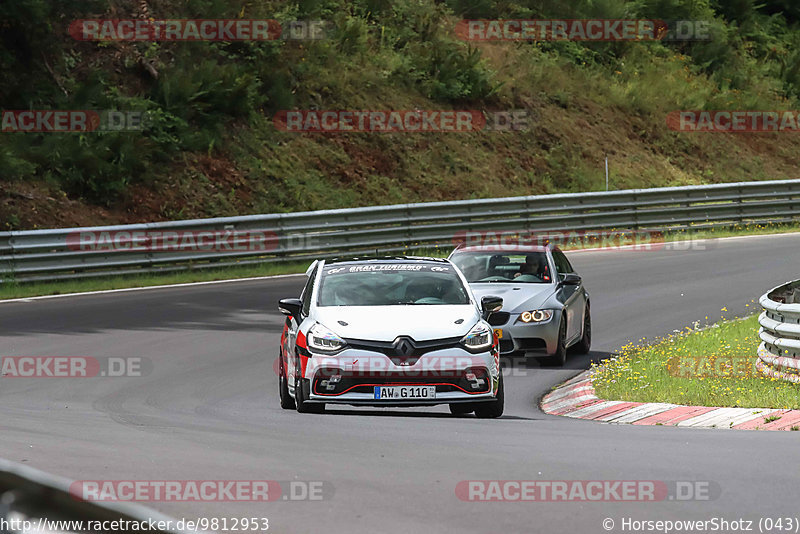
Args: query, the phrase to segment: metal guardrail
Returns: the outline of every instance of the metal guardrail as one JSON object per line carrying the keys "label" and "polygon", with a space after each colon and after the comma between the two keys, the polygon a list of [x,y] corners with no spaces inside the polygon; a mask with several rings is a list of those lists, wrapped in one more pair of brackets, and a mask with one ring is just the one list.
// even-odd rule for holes
{"label": "metal guardrail", "polygon": [[[63,532],[113,532],[117,534],[131,532],[142,532],[180,534],[197,532],[182,527],[180,521],[154,510],[133,502],[84,501],[71,491],[72,481],[20,464],[0,459],[0,519],[4,522],[0,531],[7,533],[37,532],[44,534]],[[82,521],[83,530],[76,529],[76,522]]]}
{"label": "metal guardrail", "polygon": [[[598,230],[699,228],[717,225],[788,222],[800,219],[800,179],[695,186],[422,203],[282,214],[274,214],[86,228],[0,232],[0,278],[6,281],[52,280],[186,269],[198,269],[333,256],[345,253],[395,253],[434,246],[451,245],[460,233],[482,231],[557,232]],[[153,243],[170,235],[176,241],[160,250]],[[193,240],[203,236],[218,244],[203,248]],[[239,246],[227,247],[223,245],[238,242]]]}
{"label": "metal guardrail", "polygon": [[757,368],[764,375],[800,384],[800,280],[785,284],[775,288],[761,297],[759,301],[764,310],[759,317],[760,330],[759,335],[762,341],[758,350]]}

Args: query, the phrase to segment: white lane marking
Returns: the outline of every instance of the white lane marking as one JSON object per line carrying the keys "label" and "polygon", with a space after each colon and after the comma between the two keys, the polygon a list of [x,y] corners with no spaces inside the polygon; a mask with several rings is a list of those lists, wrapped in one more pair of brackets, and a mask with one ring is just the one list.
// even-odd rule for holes
{"label": "white lane marking", "polygon": [[302,273],[295,273],[293,274],[288,274],[220,280],[161,285],[91,291],[74,293],[28,297],[11,299],[0,300],[0,304],[16,302],[31,302],[39,300],[92,295],[150,290],[187,287],[240,282],[306,276]]}
{"label": "white lane marking", "polygon": [[548,413],[562,409],[571,406],[576,406],[584,402],[597,399],[596,395],[590,394],[586,394],[588,395],[583,395],[563,401],[559,401],[542,406],[545,408]]}
{"label": "white lane marking", "polygon": [[564,387],[554,391],[546,396],[545,400],[548,404],[564,398],[570,395],[573,395],[579,393],[585,393],[593,391],[591,381],[587,381],[584,385],[578,387],[574,386]]}
{"label": "white lane marking", "polygon": [[704,243],[710,241],[740,240],[754,238],[800,236],[800,231],[796,232],[791,232],[775,234],[757,234],[738,236],[732,236],[717,238],[707,238],[680,240],[657,242],[649,245],[646,243],[605,247],[589,248],[570,250],[568,249],[563,252],[570,254],[589,252],[614,252],[622,250],[641,249],[649,246],[653,247],[658,246],[654,251],[658,251],[665,250],[665,247],[672,243],[688,242],[693,243]]}
{"label": "white lane marking", "polygon": [[604,401],[593,405],[581,408],[563,415],[568,417],[586,419],[591,419],[591,415],[607,408],[619,405],[624,403],[624,401]]}
{"label": "white lane marking", "polygon": [[664,403],[645,403],[647,404],[617,413],[614,417],[608,419],[607,422],[620,423],[632,423],[653,415],[665,412],[678,406],[677,405]]}
{"label": "white lane marking", "polygon": [[[719,408],[678,423],[678,427],[706,427],[729,428],[731,422],[735,425],[745,422],[758,417],[764,417],[777,410],[772,409],[734,408]],[[753,412],[761,410],[759,414],[753,414]]]}
{"label": "white lane marking", "polygon": [[[730,421],[723,425],[724,428],[730,428],[758,419],[763,419],[774,413],[783,411],[779,409],[767,409],[762,411],[750,409],[750,414],[748,415],[734,418]],[[760,411],[757,414],[753,414],[754,411]],[[763,422],[764,425],[769,423]]]}

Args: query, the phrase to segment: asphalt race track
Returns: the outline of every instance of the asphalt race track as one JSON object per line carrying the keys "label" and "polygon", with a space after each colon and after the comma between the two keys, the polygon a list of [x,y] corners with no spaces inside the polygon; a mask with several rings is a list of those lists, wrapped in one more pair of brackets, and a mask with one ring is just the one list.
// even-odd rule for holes
{"label": "asphalt race track", "polygon": [[[153,366],[148,376],[109,378],[0,378],[0,457],[78,480],[232,480],[325,481],[335,489],[325,500],[298,502],[156,502],[148,505],[175,517],[268,517],[272,533],[334,532],[600,533],[605,517],[616,521],[612,532],[622,532],[622,518],[676,520],[720,517],[729,520],[798,515],[800,491],[797,455],[800,434],[607,425],[543,415],[537,401],[555,385],[619,348],[628,340],[663,335],[694,322],[746,314],[765,290],[800,276],[800,234],[703,242],[705,250],[599,251],[568,254],[590,290],[594,323],[594,352],[588,357],[571,357],[566,369],[539,369],[535,364],[506,370],[506,415],[499,421],[450,416],[446,407],[405,409],[333,408],[323,415],[305,415],[279,409],[274,364],[283,319],[275,307],[278,298],[298,295],[303,278],[295,277],[5,303],[0,304],[0,356],[42,355],[146,358]],[[709,480],[719,491],[713,500],[669,501],[650,503],[489,503],[460,501],[454,491],[459,480]]]}

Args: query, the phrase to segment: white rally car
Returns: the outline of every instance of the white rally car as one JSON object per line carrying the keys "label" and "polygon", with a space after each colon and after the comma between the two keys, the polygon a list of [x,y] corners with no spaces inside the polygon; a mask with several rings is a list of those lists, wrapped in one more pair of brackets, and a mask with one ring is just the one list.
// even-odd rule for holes
{"label": "white rally car", "polygon": [[459,270],[446,260],[427,258],[393,257],[382,258],[315,261],[307,272],[308,279],[299,299],[282,299],[278,307],[287,317],[281,338],[279,376],[281,407],[302,412],[322,412],[326,404],[385,406],[411,406],[448,404],[453,414],[475,413],[478,418],[494,418],[502,415],[504,407],[503,383],[499,360],[499,344],[485,318],[502,308],[502,298],[486,296],[478,304]]}

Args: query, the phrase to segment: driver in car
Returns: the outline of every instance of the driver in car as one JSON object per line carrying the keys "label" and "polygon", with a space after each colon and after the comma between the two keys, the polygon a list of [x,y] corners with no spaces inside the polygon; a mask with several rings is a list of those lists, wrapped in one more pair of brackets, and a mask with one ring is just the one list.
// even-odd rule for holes
{"label": "driver in car", "polygon": [[526,256],[525,262],[520,267],[519,272],[514,274],[514,279],[522,275],[533,275],[545,282],[549,282],[550,280],[547,267],[544,256],[537,254],[530,254]]}

